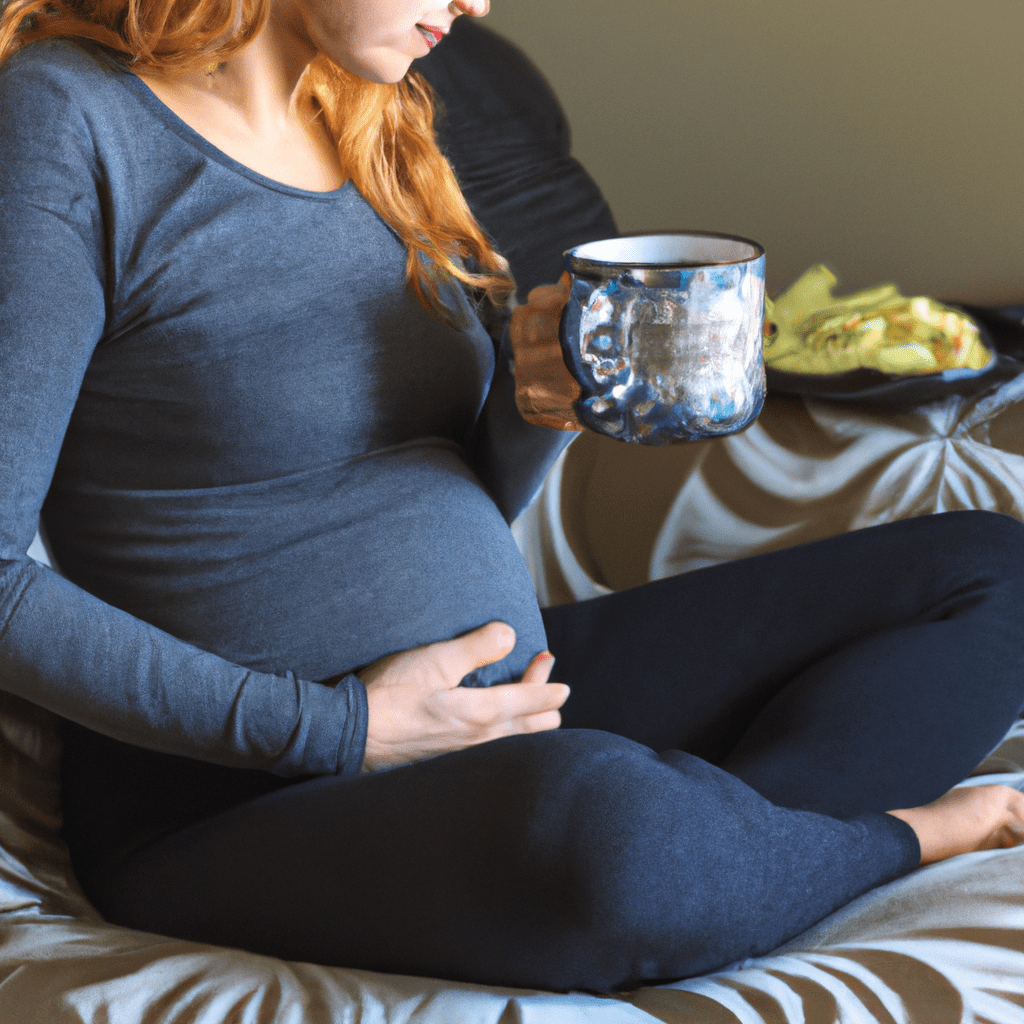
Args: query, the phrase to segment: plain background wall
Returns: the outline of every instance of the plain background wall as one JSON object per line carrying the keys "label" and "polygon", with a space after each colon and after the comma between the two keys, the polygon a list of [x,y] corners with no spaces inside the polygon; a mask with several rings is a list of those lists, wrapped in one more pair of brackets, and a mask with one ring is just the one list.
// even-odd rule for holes
{"label": "plain background wall", "polygon": [[583,0],[494,0],[486,24],[516,42],[536,61],[562,100],[573,127],[575,152],[603,188],[624,231],[694,227],[746,235],[767,248],[769,289],[774,295],[812,264],[824,261],[840,276],[840,292],[892,280],[908,293],[986,302],[1024,302],[1024,2],[1018,0]]}

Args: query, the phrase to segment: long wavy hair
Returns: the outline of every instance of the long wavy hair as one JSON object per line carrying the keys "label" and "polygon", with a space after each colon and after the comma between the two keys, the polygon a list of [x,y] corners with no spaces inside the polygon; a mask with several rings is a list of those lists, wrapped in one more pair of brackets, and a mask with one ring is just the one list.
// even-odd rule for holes
{"label": "long wavy hair", "polygon": [[[457,280],[501,307],[515,288],[505,260],[494,250],[466,204],[454,173],[437,145],[433,127],[434,107],[431,87],[413,70],[398,84],[378,84],[363,79],[321,56],[314,60],[303,79],[304,99],[321,110],[338,148],[343,167],[351,181],[407,247],[407,282],[423,305],[441,321],[455,326],[460,318],[443,300],[442,289]],[[95,41],[120,55],[129,67],[139,72],[172,73],[198,69],[227,60],[255,38],[269,17],[270,0],[9,0],[5,7],[0,0],[0,65],[31,40],[71,36]]]}

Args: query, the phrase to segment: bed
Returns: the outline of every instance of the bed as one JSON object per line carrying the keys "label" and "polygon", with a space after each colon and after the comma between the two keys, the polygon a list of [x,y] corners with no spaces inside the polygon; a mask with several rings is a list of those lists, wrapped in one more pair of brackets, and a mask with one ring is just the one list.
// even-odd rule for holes
{"label": "bed", "polygon": [[[867,894],[765,957],[738,963],[711,975],[615,995],[519,991],[294,963],[131,931],[105,923],[78,888],[60,834],[59,727],[52,714],[0,693],[0,1021],[16,1024],[324,1024],[337,1021],[382,1024],[540,1024],[665,1022],[669,1024],[827,1024],[831,1022],[1024,1023],[1024,847],[970,855],[923,869]],[[670,448],[638,450],[592,434],[582,437],[558,460],[536,501],[514,526],[544,603],[577,600],[649,579],[892,519],[967,507],[991,508],[1024,519],[1024,378],[1013,378],[971,397],[951,396],[924,407],[896,410],[834,404],[798,397],[770,396],[759,422],[740,436]],[[526,60],[497,37],[461,18],[458,32],[439,50],[429,74],[447,104],[441,133],[479,216],[511,258],[523,290],[557,275],[558,253],[569,245],[614,232],[614,223],[595,186],[569,154],[567,128],[545,85]],[[1024,789],[1024,723],[1018,723],[966,784],[996,780]]]}

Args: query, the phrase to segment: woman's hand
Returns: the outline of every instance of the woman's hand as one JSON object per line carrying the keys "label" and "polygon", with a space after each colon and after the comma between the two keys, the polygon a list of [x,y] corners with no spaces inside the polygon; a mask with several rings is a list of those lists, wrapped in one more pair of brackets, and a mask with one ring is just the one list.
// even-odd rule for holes
{"label": "woman's hand", "polygon": [[571,275],[565,273],[558,284],[541,286],[530,291],[526,304],[514,309],[510,327],[509,336],[513,352],[516,387],[516,402],[521,415],[531,423],[556,429],[577,431],[583,429],[576,417],[573,406],[580,393],[580,388],[565,366],[559,339],[559,324],[562,311],[569,297]]}
{"label": "woman's hand", "polygon": [[484,688],[463,688],[458,685],[467,673],[505,657],[515,644],[515,631],[501,622],[492,622],[453,640],[436,643],[382,658],[356,673],[367,688],[369,715],[364,769],[371,771],[427,758],[509,735],[555,729],[560,725],[559,709],[570,694],[568,686],[547,682],[555,658],[546,651],[533,658],[520,682]]}

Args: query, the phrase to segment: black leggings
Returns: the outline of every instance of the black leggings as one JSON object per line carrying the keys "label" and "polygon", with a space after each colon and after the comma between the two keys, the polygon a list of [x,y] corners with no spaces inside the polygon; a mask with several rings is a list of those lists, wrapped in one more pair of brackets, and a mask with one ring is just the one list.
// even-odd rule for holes
{"label": "black leggings", "polygon": [[[882,811],[929,802],[964,777],[1000,740],[1024,701],[1024,528],[1013,519],[988,513],[953,513],[902,522],[686,575],[544,613],[558,678],[573,687],[559,731],[512,738],[356,779],[325,778],[296,783],[147,753],[153,771],[126,772],[113,747],[71,740],[66,761],[67,836],[86,891],[109,920],[143,929],[319,963],[503,985],[608,990],[703,972],[774,948],[857,895],[916,866],[920,851],[910,828]],[[130,855],[111,835],[126,827],[137,836]],[[80,785],[88,756],[91,797]]]}

